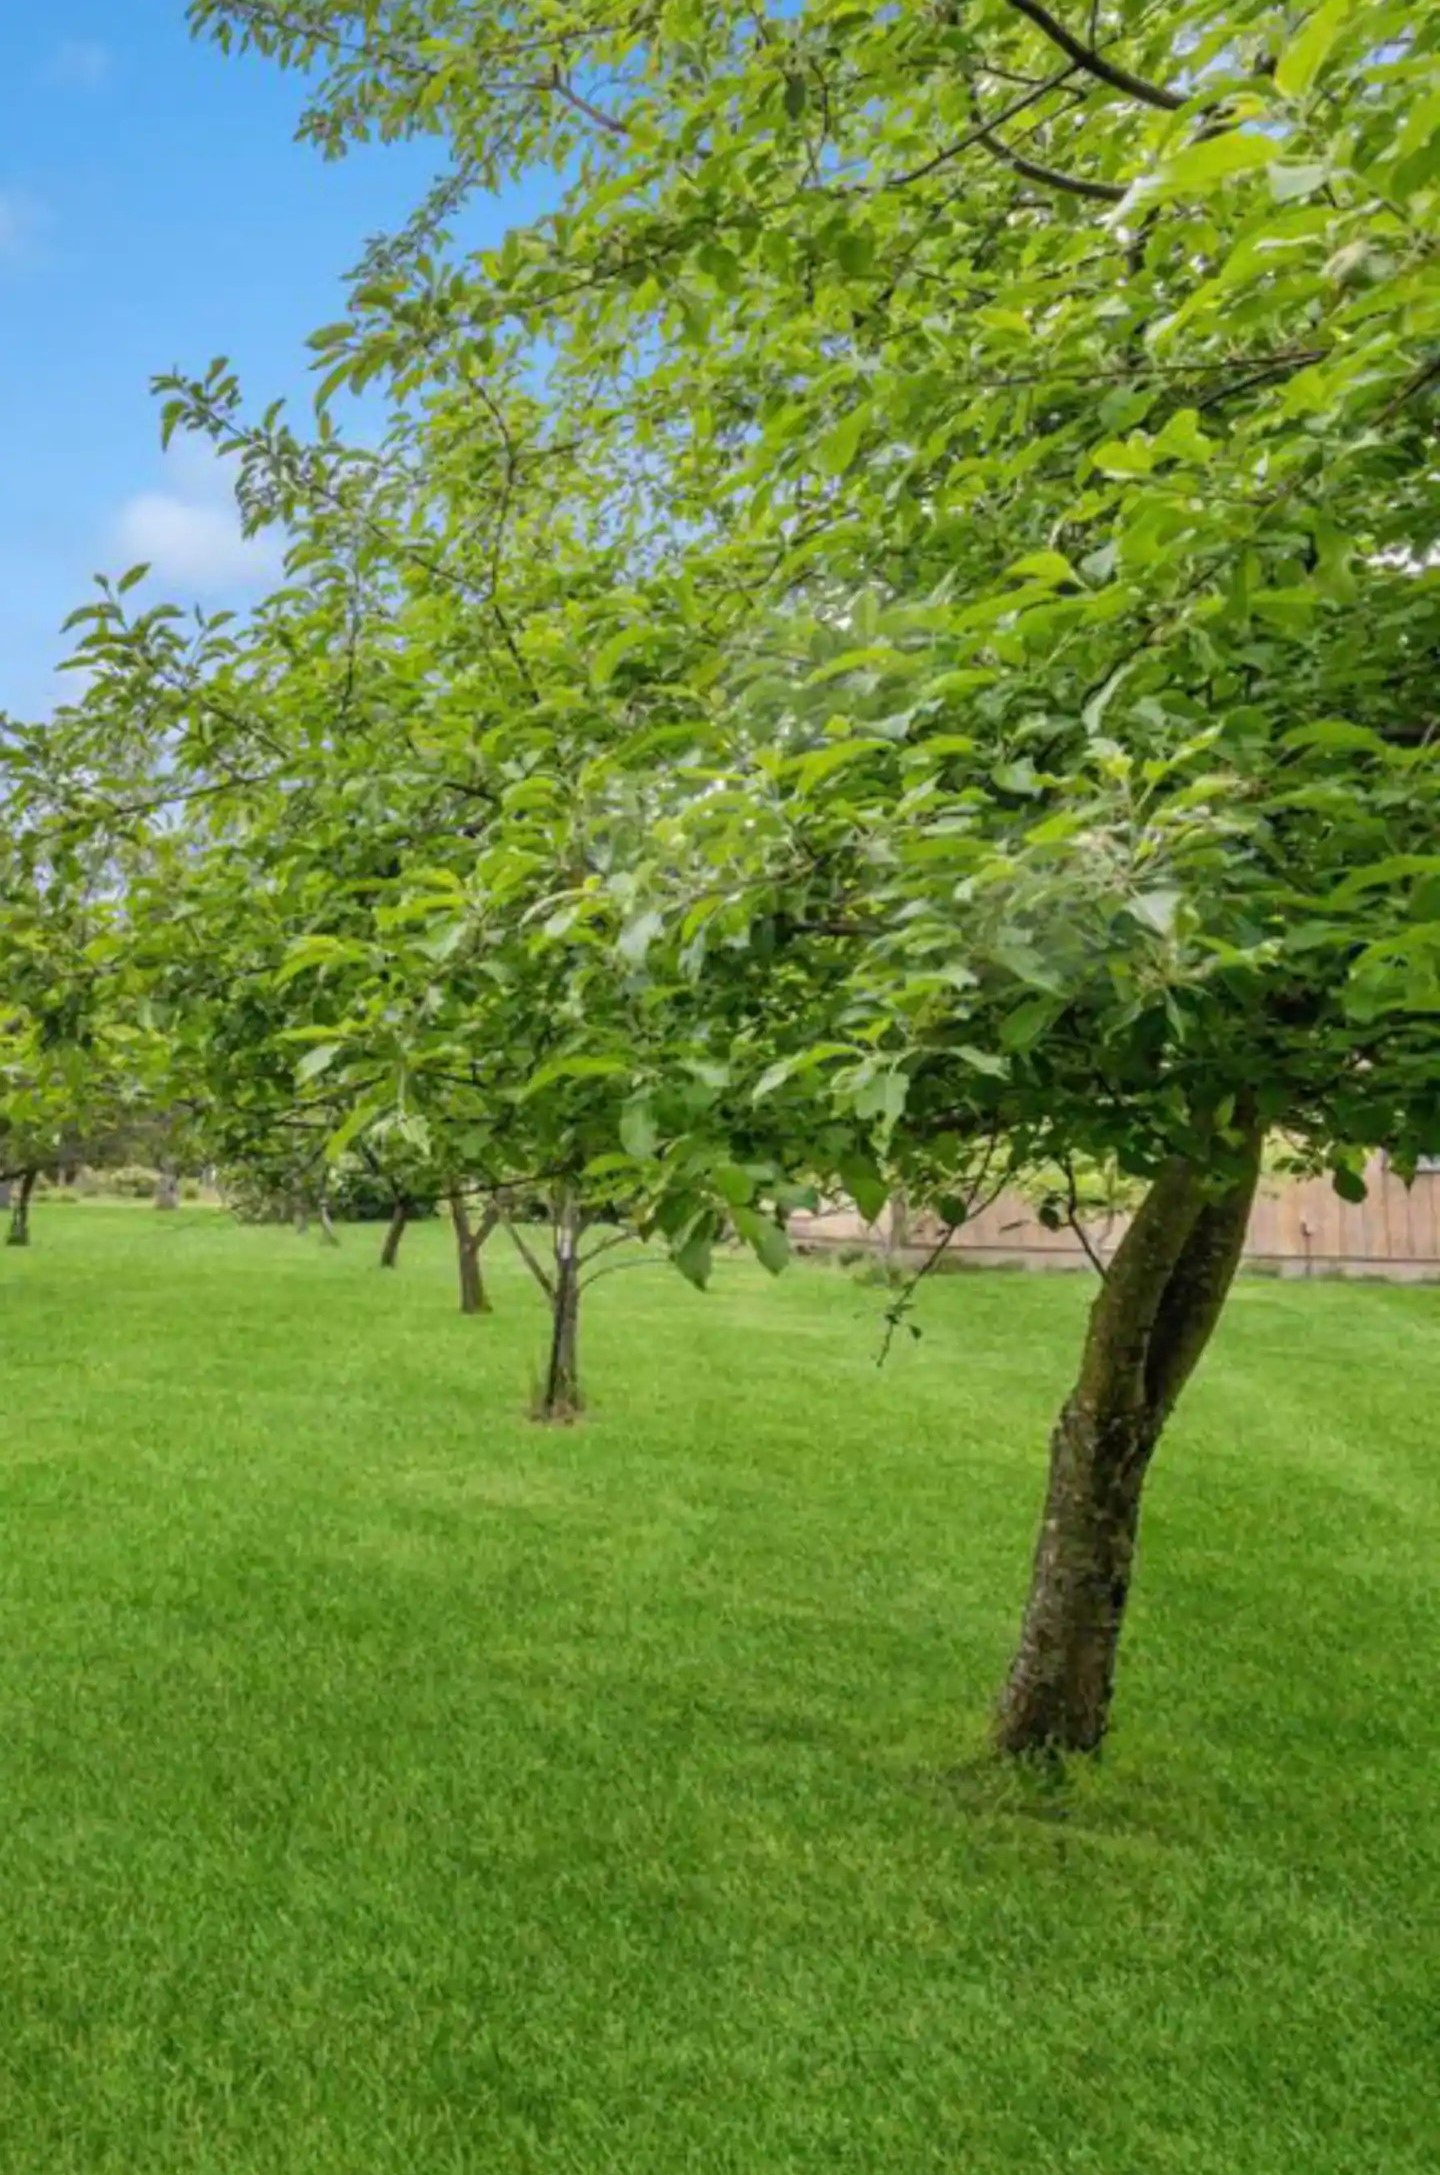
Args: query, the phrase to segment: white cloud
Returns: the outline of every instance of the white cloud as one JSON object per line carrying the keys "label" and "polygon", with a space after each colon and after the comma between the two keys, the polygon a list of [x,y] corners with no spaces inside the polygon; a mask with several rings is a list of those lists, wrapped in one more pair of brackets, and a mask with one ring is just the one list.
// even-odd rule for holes
{"label": "white cloud", "polygon": [[231,466],[214,455],[201,440],[179,438],[166,458],[166,488],[140,492],[123,505],[114,527],[114,549],[127,565],[147,563],[157,581],[199,596],[259,591],[277,580],[283,568],[283,551],[276,535],[244,536],[234,498]]}
{"label": "white cloud", "polygon": [[55,54],[50,73],[54,81],[69,88],[94,91],[106,81],[111,71],[112,57],[109,49],[99,41],[78,39],[64,41]]}

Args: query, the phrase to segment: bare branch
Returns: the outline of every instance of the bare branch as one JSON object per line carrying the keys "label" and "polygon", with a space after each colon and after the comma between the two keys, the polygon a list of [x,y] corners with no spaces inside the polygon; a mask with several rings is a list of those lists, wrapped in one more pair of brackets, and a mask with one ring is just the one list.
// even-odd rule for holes
{"label": "bare branch", "polygon": [[1079,1213],[1078,1189],[1072,1161],[1067,1159],[1063,1165],[1067,1183],[1067,1223],[1101,1280],[1108,1278],[1108,1269],[1097,1249],[1092,1244]]}
{"label": "bare branch", "polygon": [[634,1269],[668,1266],[666,1256],[648,1254],[643,1257],[612,1264],[607,1268],[597,1270],[582,1280],[581,1289],[588,1290],[593,1284],[608,1275]]}
{"label": "bare branch", "polygon": [[633,1235],[629,1230],[621,1229],[595,1243],[586,1254],[579,1257],[579,1266],[584,1267],[603,1254],[632,1241]]}
{"label": "bare branch", "polygon": [[1004,143],[983,118],[976,98],[972,95],[972,108],[976,116],[979,143],[1021,175],[1042,185],[1098,202],[1115,203],[1122,201],[1128,192],[1121,185],[1069,174],[1032,159]]}
{"label": "bare branch", "polygon": [[506,1215],[503,1219],[506,1229],[520,1254],[546,1296],[553,1301],[555,1294],[554,1280],[545,1269],[514,1220]]}
{"label": "bare branch", "polygon": [[1184,98],[1164,87],[1153,84],[1105,58],[1101,52],[1074,35],[1037,0],[1009,0],[1010,5],[1029,19],[1074,65],[1125,94],[1164,111],[1179,111],[1187,103]]}
{"label": "bare branch", "polygon": [[538,90],[555,92],[568,104],[605,131],[622,139],[629,136],[631,130],[625,121],[598,108],[574,89],[556,66],[550,75],[534,86]]}

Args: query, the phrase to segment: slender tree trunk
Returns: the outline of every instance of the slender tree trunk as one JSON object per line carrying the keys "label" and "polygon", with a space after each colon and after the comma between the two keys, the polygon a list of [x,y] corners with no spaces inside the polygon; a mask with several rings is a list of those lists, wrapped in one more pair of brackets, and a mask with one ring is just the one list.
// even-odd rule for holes
{"label": "slender tree trunk", "polygon": [[158,1210],[173,1211],[179,1207],[179,1178],[177,1173],[168,1168],[162,1168],[157,1177],[154,1195],[154,1205]]}
{"label": "slender tree trunk", "polygon": [[571,1422],[584,1410],[579,1373],[578,1342],[581,1290],[579,1248],[581,1221],[573,1194],[566,1188],[556,1212],[555,1267],[551,1296],[552,1327],[545,1378],[537,1416],[549,1422]]}
{"label": "slender tree trunk", "polygon": [[1091,1310],[1078,1378],[1052,1435],[1048,1489],[1019,1643],[997,1710],[996,1743],[1003,1753],[1088,1752],[1098,1748],[1108,1728],[1118,1645],[1131,1583],[1144,1477],[1169,1413],[1210,1339],[1238,1265],[1259,1172],[1259,1133],[1248,1140],[1242,1165],[1216,1189],[1202,1168],[1177,1157],[1159,1173],[1118,1249]]}
{"label": "slender tree trunk", "polygon": [[21,1174],[11,1202],[10,1224],[6,1244],[15,1247],[29,1246],[30,1241],[29,1211],[31,1199],[38,1176],[36,1169],[26,1169]]}
{"label": "slender tree trunk", "polygon": [[331,1247],[338,1247],[340,1243],[333,1221],[328,1200],[322,1196],[319,1203],[318,1213],[323,1243]]}
{"label": "slender tree trunk", "polygon": [[379,1265],[383,1268],[394,1268],[397,1264],[401,1243],[409,1220],[410,1205],[407,1199],[399,1198],[395,1203],[380,1256]]}
{"label": "slender tree trunk", "polygon": [[0,1213],[8,1213],[11,1207],[12,1187],[12,1181],[8,1178],[0,1178]]}
{"label": "slender tree trunk", "polygon": [[451,1195],[450,1206],[456,1241],[459,1278],[460,1311],[466,1315],[489,1314],[492,1310],[480,1263],[480,1253],[499,1220],[499,1211],[493,1207],[487,1209],[478,1226],[472,1226],[463,1191],[457,1188]]}

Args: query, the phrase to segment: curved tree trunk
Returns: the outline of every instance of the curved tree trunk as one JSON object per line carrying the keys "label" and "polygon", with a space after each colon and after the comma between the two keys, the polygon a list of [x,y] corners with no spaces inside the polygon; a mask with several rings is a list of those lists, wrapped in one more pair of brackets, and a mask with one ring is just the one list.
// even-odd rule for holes
{"label": "curved tree trunk", "polygon": [[1078,1378],[1052,1435],[1048,1489],[1020,1640],[997,1710],[995,1740],[1003,1753],[1088,1752],[1098,1748],[1108,1728],[1117,1652],[1131,1580],[1143,1485],[1149,1462],[1175,1402],[1209,1341],[1237,1268],[1259,1173],[1259,1133],[1248,1140],[1243,1165],[1217,1192],[1200,1167],[1177,1157],[1159,1173],[1117,1251],[1093,1305]]}
{"label": "curved tree trunk", "polygon": [[383,1268],[394,1268],[397,1264],[401,1243],[409,1219],[410,1207],[408,1200],[401,1198],[396,1200],[380,1256],[379,1265]]}
{"label": "curved tree trunk", "polygon": [[323,1243],[331,1247],[339,1247],[340,1241],[333,1222],[328,1199],[322,1195],[318,1205],[318,1215]]}
{"label": "curved tree trunk", "polygon": [[472,1226],[463,1191],[458,1188],[450,1196],[452,1221],[456,1239],[459,1280],[460,1311],[466,1315],[489,1314],[492,1310],[480,1263],[481,1251],[499,1220],[499,1211],[492,1207],[486,1210],[478,1226]]}
{"label": "curved tree trunk", "polygon": [[12,1198],[10,1222],[6,1244],[15,1247],[29,1246],[30,1241],[29,1211],[31,1199],[39,1172],[32,1168],[22,1172]]}
{"label": "curved tree trunk", "polygon": [[157,1177],[154,1195],[154,1205],[158,1210],[171,1211],[178,1209],[180,1197],[179,1177],[176,1172],[168,1168],[162,1168]]}

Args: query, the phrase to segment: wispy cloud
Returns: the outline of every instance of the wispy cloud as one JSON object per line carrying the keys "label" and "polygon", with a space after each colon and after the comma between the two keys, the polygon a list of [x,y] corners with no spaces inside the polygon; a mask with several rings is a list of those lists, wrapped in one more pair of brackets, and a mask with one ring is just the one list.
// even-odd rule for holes
{"label": "wispy cloud", "polygon": [[49,71],[52,80],[66,87],[84,90],[95,90],[105,82],[111,73],[113,57],[109,48],[97,40],[72,39],[64,41],[57,49]]}
{"label": "wispy cloud", "polygon": [[157,581],[198,597],[256,592],[274,583],[283,568],[282,546],[274,536],[245,537],[234,498],[231,466],[214,455],[201,440],[176,440],[166,460],[165,487],[139,493],[123,506],[114,525],[113,547],[128,565],[147,563]]}

